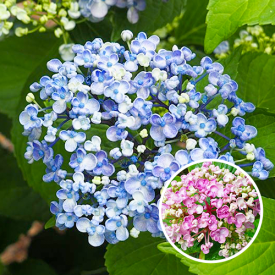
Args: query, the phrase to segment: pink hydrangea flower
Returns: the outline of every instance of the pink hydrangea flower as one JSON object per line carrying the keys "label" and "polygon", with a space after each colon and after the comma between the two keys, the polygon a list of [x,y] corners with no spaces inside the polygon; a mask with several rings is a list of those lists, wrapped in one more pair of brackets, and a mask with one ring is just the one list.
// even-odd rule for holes
{"label": "pink hydrangea flower", "polygon": [[228,218],[230,216],[229,207],[226,205],[222,206],[221,208],[217,209],[217,215],[219,219]]}
{"label": "pink hydrangea flower", "polygon": [[208,221],[209,229],[213,231],[217,229],[217,226],[218,222],[215,216],[213,215],[211,215],[209,220]]}
{"label": "pink hydrangea flower", "polygon": [[239,208],[239,210],[243,210],[243,209],[247,208],[246,202],[245,202],[244,198],[240,197],[236,199],[236,201]]}
{"label": "pink hydrangea flower", "polygon": [[213,246],[213,243],[209,242],[204,245],[201,245],[201,250],[202,250],[204,254],[208,254],[209,253],[209,249]]}
{"label": "pink hydrangea flower", "polygon": [[224,243],[229,234],[229,230],[227,228],[223,227],[221,227],[221,228],[211,232],[210,237],[211,235],[211,238],[220,243]]}
{"label": "pink hydrangea flower", "polygon": [[[201,167],[194,169],[186,175],[181,175],[181,181],[177,183],[174,180],[171,185],[174,188],[167,188],[164,198],[162,212],[163,219],[173,220],[173,224],[169,223],[165,224],[165,229],[169,238],[175,243],[179,244],[183,250],[193,246],[195,240],[199,242],[201,249],[204,254],[208,254],[215,241],[222,245],[218,255],[225,257],[229,257],[235,249],[239,250],[249,242],[249,237],[245,233],[247,229],[255,228],[253,223],[260,212],[260,204],[258,199],[255,199],[258,195],[253,188],[252,183],[241,173],[232,174],[228,169],[221,169],[210,162]],[[200,243],[204,238],[205,244]],[[210,237],[213,242],[209,242]],[[230,230],[227,228],[230,224]]]}
{"label": "pink hydrangea flower", "polygon": [[244,214],[242,213],[237,213],[235,216],[235,224],[237,228],[240,228],[242,225],[246,220],[246,218]]}

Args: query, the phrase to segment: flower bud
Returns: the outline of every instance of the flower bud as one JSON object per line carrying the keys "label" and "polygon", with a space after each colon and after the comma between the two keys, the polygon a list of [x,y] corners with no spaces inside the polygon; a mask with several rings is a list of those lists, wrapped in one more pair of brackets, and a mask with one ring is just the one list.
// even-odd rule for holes
{"label": "flower bud", "polygon": [[28,28],[25,28],[19,27],[15,29],[15,35],[19,37],[21,37],[28,34]]}
{"label": "flower bud", "polygon": [[251,161],[255,159],[255,156],[253,152],[251,152],[247,154],[246,157],[247,160],[251,160]]}
{"label": "flower bud", "polygon": [[36,11],[42,12],[43,8],[42,9],[42,5],[36,5],[34,8],[35,12]]}
{"label": "flower bud", "polygon": [[165,71],[163,71],[158,68],[154,68],[152,72],[152,75],[156,81],[160,81],[158,80],[165,81],[167,78],[167,72]]}
{"label": "flower bud", "polygon": [[198,142],[194,139],[190,139],[192,138],[186,140],[186,148],[187,150],[191,150],[195,148],[197,143]]}
{"label": "flower bud", "polygon": [[209,97],[215,95],[217,93],[217,89],[214,85],[210,84],[208,84],[204,89],[204,90]]}
{"label": "flower bud", "polygon": [[117,179],[118,181],[122,181],[126,180],[126,174],[127,174],[125,170],[122,170],[118,172],[117,175]]}
{"label": "flower bud", "polygon": [[29,103],[32,103],[35,99],[35,97],[33,93],[28,93],[26,97],[26,101]]}
{"label": "flower bud", "polygon": [[102,181],[100,182],[104,185],[108,185],[110,182],[110,180],[108,176],[102,176]]}
{"label": "flower bud", "polygon": [[185,103],[189,102],[189,95],[187,93],[183,93],[178,97],[179,103]]}
{"label": "flower bud", "polygon": [[146,67],[148,67],[150,63],[150,57],[149,57],[146,55],[142,53],[141,53],[137,55],[137,60],[141,66]]}
{"label": "flower bud", "polygon": [[129,171],[126,176],[127,178],[127,179],[131,177],[137,176],[139,173],[139,171],[138,171],[136,166],[133,164],[131,164],[128,168]]}
{"label": "flower bud", "polygon": [[140,231],[138,231],[134,226],[130,231],[130,235],[134,238],[138,238],[138,237],[140,233]]}
{"label": "flower bud", "polygon": [[60,9],[60,11],[58,13],[59,16],[62,17],[66,17],[67,15],[67,13],[65,9]]}
{"label": "flower bud", "polygon": [[204,233],[202,233],[198,236],[197,240],[198,238],[198,242],[199,242],[203,239],[204,235]]}
{"label": "flower bud", "polygon": [[147,129],[144,129],[139,133],[142,138],[144,138],[148,137],[148,133]]}
{"label": "flower bud", "polygon": [[100,112],[94,112],[93,117],[91,119],[92,122],[96,124],[100,124],[101,123],[101,119],[102,115]]}
{"label": "flower bud", "polygon": [[39,28],[39,32],[41,32],[41,33],[46,31],[46,28],[42,26],[42,27]]}
{"label": "flower bud", "polygon": [[190,82],[188,82],[186,89],[188,91],[192,90],[195,86]]}
{"label": "flower bud", "polygon": [[101,178],[98,176],[97,176],[93,178],[92,182],[97,185],[101,184]]}
{"label": "flower bud", "polygon": [[138,153],[144,153],[146,149],[146,146],[144,145],[138,145],[137,148]]}
{"label": "flower bud", "polygon": [[40,17],[39,21],[43,24],[44,24],[48,21],[48,17],[45,15],[44,15]]}
{"label": "flower bud", "polygon": [[119,159],[122,155],[122,153],[121,153],[119,148],[115,148],[110,151],[110,156],[115,159]]}
{"label": "flower bud", "polygon": [[246,143],[244,147],[244,149],[246,152],[247,153],[253,153],[255,150],[255,146],[252,144]]}
{"label": "flower bud", "polygon": [[232,108],[230,113],[234,116],[237,116],[239,112],[240,111],[236,108],[234,107]]}
{"label": "flower bud", "polygon": [[56,29],[55,29],[54,33],[57,38],[60,38],[62,36],[63,32],[61,29],[62,28],[58,28]]}
{"label": "flower bud", "polygon": [[122,40],[126,42],[132,40],[133,36],[133,33],[129,30],[124,30],[123,32],[122,30],[121,36]]}

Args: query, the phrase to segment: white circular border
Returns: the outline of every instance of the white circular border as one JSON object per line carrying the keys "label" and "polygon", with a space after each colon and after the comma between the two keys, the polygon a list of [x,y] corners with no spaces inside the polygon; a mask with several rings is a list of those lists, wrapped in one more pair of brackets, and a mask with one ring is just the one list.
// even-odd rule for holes
{"label": "white circular border", "polygon": [[[165,185],[162,190],[162,194],[160,199],[159,212],[160,222],[162,230],[167,240],[172,246],[174,249],[184,256],[192,260],[203,263],[219,263],[229,261],[243,253],[252,244],[256,238],[259,232],[262,225],[263,217],[263,204],[261,195],[259,190],[253,179],[242,168],[236,165],[226,161],[222,161],[218,159],[205,159],[193,162],[192,162],[184,166],[175,173],[172,178],[165,182]],[[249,178],[257,192],[260,202],[260,221],[256,232],[253,237],[250,241],[247,246],[246,246],[241,250],[237,253],[227,258],[219,260],[206,260],[198,259],[187,254],[182,250],[180,249],[173,243],[171,241],[164,229],[165,229],[163,222],[161,213],[162,209],[163,198],[168,186],[172,182],[174,178],[184,170],[190,166],[196,164],[203,163],[206,162],[218,162],[226,164],[231,166],[239,170],[240,170]]]}

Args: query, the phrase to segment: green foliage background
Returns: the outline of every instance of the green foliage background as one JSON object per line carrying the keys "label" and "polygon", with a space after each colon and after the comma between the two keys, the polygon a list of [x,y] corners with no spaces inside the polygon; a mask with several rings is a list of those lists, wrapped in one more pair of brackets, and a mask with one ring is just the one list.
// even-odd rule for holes
{"label": "green foliage background", "polygon": [[[275,171],[271,171],[270,178],[263,182],[256,182],[264,198],[264,219],[261,231],[253,245],[239,257],[228,262],[220,264],[198,264],[176,253],[163,239],[153,238],[144,232],[138,239],[129,238],[126,242],[99,248],[93,248],[88,244],[86,236],[69,229],[64,235],[60,235],[53,229],[45,230],[33,239],[27,260],[20,264],[14,264],[4,267],[0,262],[0,275],[78,275],[101,274],[121,275],[178,274],[187,275],[192,273],[203,275],[235,274],[266,275],[275,274],[274,258],[275,246],[274,216],[275,206]],[[62,42],[51,33],[46,33],[32,34],[22,38],[10,37],[0,41],[0,109],[1,133],[13,141],[15,157],[5,149],[0,148],[0,175],[0,253],[10,244],[16,242],[21,233],[26,233],[34,220],[45,222],[51,217],[47,205],[55,197],[56,185],[42,183],[44,164],[38,163],[29,166],[24,158],[26,138],[21,135],[22,129],[18,122],[18,115],[26,105],[25,97],[29,90],[29,85],[46,73],[46,61],[58,56],[58,48]],[[151,34],[155,32],[162,34],[162,45],[170,47],[174,44],[188,46],[201,57],[204,51],[214,58],[213,51],[220,42],[226,39],[230,41],[238,36],[238,32],[243,26],[259,24],[268,27],[269,32],[275,32],[275,0],[185,0],[170,0],[166,3],[159,0],[147,0],[147,9],[140,13],[140,21],[135,26],[128,23],[125,10],[113,10],[104,21],[99,23],[81,23],[70,33],[73,43],[83,43],[96,37],[101,37],[106,41],[119,41],[121,30],[130,29],[136,34],[141,30]],[[221,61],[225,67],[225,72],[239,83],[238,93],[244,100],[253,102],[257,108],[255,112],[247,116],[247,123],[256,126],[259,134],[254,140],[254,144],[265,149],[269,158],[275,163],[275,57],[260,52],[241,54],[241,50],[237,48],[225,59]],[[176,24],[171,22],[181,14]],[[230,135],[230,130],[226,128],[225,133]],[[218,136],[217,140],[222,143]]]}

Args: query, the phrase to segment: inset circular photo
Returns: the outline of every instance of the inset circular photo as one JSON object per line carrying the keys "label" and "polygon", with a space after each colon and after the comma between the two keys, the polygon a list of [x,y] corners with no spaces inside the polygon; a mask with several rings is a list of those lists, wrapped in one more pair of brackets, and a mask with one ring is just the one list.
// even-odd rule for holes
{"label": "inset circular photo", "polygon": [[243,170],[239,167],[231,163],[214,159],[216,160],[204,160],[192,163],[182,168],[165,186],[162,191],[160,202],[160,218],[161,226],[166,238],[175,249],[186,257],[200,262],[215,263],[229,260],[239,255],[247,249],[254,241],[261,227],[263,216],[263,206],[260,193],[256,185],[250,176]]}

